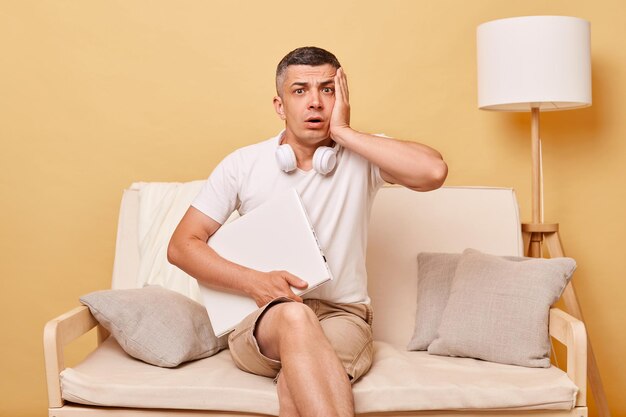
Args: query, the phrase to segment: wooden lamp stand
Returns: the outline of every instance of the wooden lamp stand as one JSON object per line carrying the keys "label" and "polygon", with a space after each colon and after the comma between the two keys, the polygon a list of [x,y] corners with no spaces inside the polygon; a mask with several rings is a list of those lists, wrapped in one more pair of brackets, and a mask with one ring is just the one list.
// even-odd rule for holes
{"label": "wooden lamp stand", "polygon": [[[547,251],[550,257],[565,257],[559,234],[559,224],[547,224],[543,222],[542,178],[539,127],[539,115],[541,110],[537,107],[533,107],[531,111],[532,122],[531,127],[532,145],[531,149],[532,155],[532,223],[522,223],[522,233],[524,241],[524,250],[527,256],[539,258],[543,256],[542,246],[545,242]],[[587,371],[590,388],[600,417],[610,417],[610,412],[589,335],[587,341]],[[571,280],[566,287],[562,296],[566,309],[571,315],[584,322],[581,309]]]}

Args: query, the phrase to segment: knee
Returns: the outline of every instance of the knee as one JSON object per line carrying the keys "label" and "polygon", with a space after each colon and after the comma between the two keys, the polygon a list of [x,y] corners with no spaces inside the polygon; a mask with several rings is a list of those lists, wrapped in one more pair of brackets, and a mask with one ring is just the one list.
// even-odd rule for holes
{"label": "knee", "polygon": [[280,303],[274,307],[279,326],[280,326],[285,330],[294,331],[310,329],[312,327],[319,328],[319,322],[314,312],[306,304],[295,302]]}
{"label": "knee", "polygon": [[314,332],[322,329],[316,315],[310,307],[301,303],[291,302],[289,303],[283,303],[279,304],[274,307],[276,316],[276,325],[280,328],[280,334],[294,336],[298,334]]}
{"label": "knee", "polygon": [[273,350],[279,345],[285,342],[291,342],[301,340],[305,340],[311,337],[319,337],[319,334],[323,332],[315,314],[309,307],[302,303],[294,302],[283,302],[271,306],[262,315],[254,330],[254,336],[261,349],[262,353],[273,358],[272,353],[278,358],[278,352]]}

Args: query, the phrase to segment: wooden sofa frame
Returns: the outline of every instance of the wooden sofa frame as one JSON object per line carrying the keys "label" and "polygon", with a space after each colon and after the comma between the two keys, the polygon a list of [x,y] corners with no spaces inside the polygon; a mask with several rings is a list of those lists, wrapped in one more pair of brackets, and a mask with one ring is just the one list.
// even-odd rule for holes
{"label": "wooden sofa frame", "polygon": [[[205,416],[210,417],[231,417],[237,415],[267,417],[262,414],[240,414],[195,410],[179,410],[135,409],[77,405],[69,404],[62,399],[59,375],[65,369],[63,352],[65,346],[96,327],[98,334],[98,344],[108,338],[108,332],[97,322],[86,306],[80,306],[48,322],[44,330],[44,345],[50,417],[106,416],[151,417],[164,417],[168,416],[191,417]],[[555,416],[587,417],[586,396],[586,332],[583,322],[557,308],[552,308],[550,312],[550,323],[549,330],[551,337],[567,347],[567,375],[580,389],[578,394],[575,408],[569,411],[546,411],[540,410],[518,411],[487,411],[479,413],[472,411],[465,412],[461,411],[449,412],[436,411],[431,412],[391,413],[380,415],[385,417],[432,416],[487,416],[504,415],[509,416],[524,415],[540,417]],[[366,417],[376,417],[369,413]]]}
{"label": "wooden sofa frame", "polygon": [[[80,306],[46,323],[44,330],[44,352],[49,404],[49,417],[103,416],[154,417],[176,416],[185,417],[207,416],[206,417],[247,416],[267,417],[267,414],[226,412],[222,411],[169,409],[109,407],[78,404],[65,401],[62,396],[60,376],[65,367],[65,359],[64,350],[66,346],[97,327],[97,343],[101,344],[110,334],[97,322],[86,306]],[[522,410],[518,409],[494,410],[450,410],[372,413],[360,414],[364,417],[455,416],[556,416],[585,417],[589,415],[586,402],[587,360],[587,336],[583,322],[557,308],[551,308],[549,315],[549,333],[552,339],[564,345],[567,350],[567,358],[564,367],[570,380],[579,388],[574,407],[569,410]],[[120,237],[118,233],[118,252]],[[114,271],[114,288],[116,287]]]}

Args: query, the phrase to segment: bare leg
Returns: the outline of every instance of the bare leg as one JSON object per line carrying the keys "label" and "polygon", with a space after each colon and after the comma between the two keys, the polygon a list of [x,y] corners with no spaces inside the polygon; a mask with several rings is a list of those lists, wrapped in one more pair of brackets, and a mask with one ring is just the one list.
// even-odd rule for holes
{"label": "bare leg", "polygon": [[301,417],[316,416],[332,417],[337,416],[354,416],[354,406],[351,386],[344,368],[324,334],[317,318],[311,309],[302,303],[290,302],[275,305],[264,314],[257,326],[255,335],[262,353],[269,358],[282,361],[282,368],[278,383],[284,385],[278,387],[279,398],[287,394],[289,398],[281,399],[281,406],[293,405]]}
{"label": "bare leg", "polygon": [[278,379],[277,386],[279,401],[279,417],[300,417],[294,402],[289,391],[285,378],[281,375]]}

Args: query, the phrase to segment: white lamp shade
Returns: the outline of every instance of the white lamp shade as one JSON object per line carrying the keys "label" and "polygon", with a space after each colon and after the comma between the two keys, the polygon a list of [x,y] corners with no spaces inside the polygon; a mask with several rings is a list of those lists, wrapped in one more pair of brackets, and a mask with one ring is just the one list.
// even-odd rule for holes
{"label": "white lamp shade", "polygon": [[530,111],[532,107],[538,107],[542,111],[560,110],[591,106],[590,23],[584,19],[562,16],[530,16],[503,19],[487,22],[477,27],[478,103],[480,109],[506,111]]}

